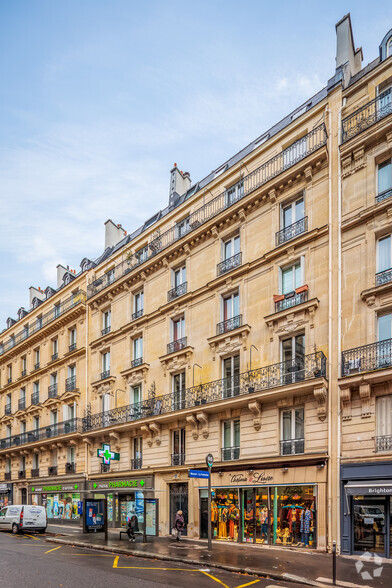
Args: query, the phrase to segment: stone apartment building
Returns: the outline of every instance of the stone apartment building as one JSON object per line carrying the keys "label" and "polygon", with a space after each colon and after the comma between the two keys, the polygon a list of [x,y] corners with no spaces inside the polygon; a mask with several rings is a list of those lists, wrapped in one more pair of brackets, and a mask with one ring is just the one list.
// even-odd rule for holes
{"label": "stone apartment building", "polygon": [[[362,68],[362,49],[355,49],[349,14],[337,24],[336,70],[326,87],[196,184],[175,165],[170,173],[169,204],[130,235],[110,220],[105,223],[105,249],[98,260],[83,259],[78,275],[59,266],[57,289],[31,290],[30,310],[19,309],[17,321],[10,319],[0,337],[0,499],[45,504],[52,523],[79,524],[81,500],[86,496],[107,497],[109,525],[119,527],[139,508],[141,499],[159,500],[159,509],[148,513],[149,532],[169,534],[176,510],[184,510],[188,537],[206,537],[208,516],[212,519],[214,539],[327,550],[335,539],[345,554],[369,549],[391,556],[392,432],[392,395],[388,383],[392,364],[391,231],[388,197],[392,195],[392,30],[381,41],[379,58]],[[208,512],[206,480],[189,478],[189,469],[203,469],[207,452],[214,454],[212,510]],[[306,538],[300,532],[306,508],[312,513]]]}

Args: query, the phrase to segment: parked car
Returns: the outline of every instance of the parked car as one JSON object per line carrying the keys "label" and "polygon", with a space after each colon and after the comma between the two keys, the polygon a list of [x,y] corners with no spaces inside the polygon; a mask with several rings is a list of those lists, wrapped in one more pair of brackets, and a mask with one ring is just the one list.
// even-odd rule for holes
{"label": "parked car", "polygon": [[47,525],[47,516],[45,507],[41,506],[23,505],[11,505],[0,510],[0,530],[10,530],[15,534],[26,531],[35,531],[41,533],[45,532]]}

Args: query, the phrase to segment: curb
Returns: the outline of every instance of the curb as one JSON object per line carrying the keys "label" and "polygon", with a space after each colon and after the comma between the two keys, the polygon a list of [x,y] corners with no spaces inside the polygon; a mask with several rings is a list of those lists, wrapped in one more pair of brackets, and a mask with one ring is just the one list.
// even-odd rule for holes
{"label": "curb", "polygon": [[[46,538],[45,542],[74,546],[82,548],[111,552],[117,554],[164,561],[170,561],[200,567],[214,568],[236,573],[247,574],[279,581],[297,583],[318,588],[331,588],[331,584],[324,584],[301,577],[288,574],[281,574],[270,572],[265,572],[244,567],[243,568],[217,562],[202,562],[188,558],[184,559],[179,557],[159,554],[148,552],[142,552],[135,550],[127,550],[120,547],[110,547],[106,545],[85,543],[81,541],[68,539],[52,538]],[[336,586],[344,588],[342,584],[337,583]]]}

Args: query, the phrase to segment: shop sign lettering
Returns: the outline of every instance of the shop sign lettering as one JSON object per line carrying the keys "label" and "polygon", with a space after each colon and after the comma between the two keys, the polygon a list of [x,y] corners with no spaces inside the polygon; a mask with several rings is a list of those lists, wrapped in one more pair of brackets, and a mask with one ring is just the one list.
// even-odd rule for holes
{"label": "shop sign lettering", "polygon": [[248,476],[242,473],[230,474],[230,483],[249,483],[262,484],[274,481],[273,480],[273,476],[268,475],[264,472],[254,472]]}
{"label": "shop sign lettering", "polygon": [[[125,481],[109,481],[109,488],[133,487],[137,487],[138,485],[138,480],[127,480]],[[144,487],[144,480],[140,480],[140,485]]]}

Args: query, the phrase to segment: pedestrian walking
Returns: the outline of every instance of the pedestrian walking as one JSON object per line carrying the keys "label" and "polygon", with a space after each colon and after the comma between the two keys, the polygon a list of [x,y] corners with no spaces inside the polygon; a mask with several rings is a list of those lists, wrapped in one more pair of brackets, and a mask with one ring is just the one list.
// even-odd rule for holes
{"label": "pedestrian walking", "polygon": [[127,534],[129,538],[129,541],[134,542],[135,542],[135,532],[139,532],[138,521],[138,517],[134,514],[128,521]]}
{"label": "pedestrian walking", "polygon": [[179,541],[181,540],[181,534],[184,530],[185,526],[185,523],[183,513],[180,509],[176,515],[174,522],[174,528],[176,532],[176,540]]}

